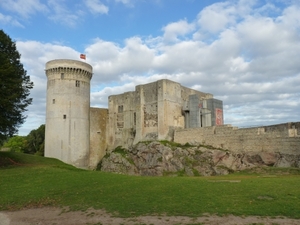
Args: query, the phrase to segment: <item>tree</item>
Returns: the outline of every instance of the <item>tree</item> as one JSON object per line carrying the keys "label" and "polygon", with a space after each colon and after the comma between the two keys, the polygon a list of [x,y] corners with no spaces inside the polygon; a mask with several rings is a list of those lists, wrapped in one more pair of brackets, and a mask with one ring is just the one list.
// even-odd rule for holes
{"label": "tree", "polygon": [[4,143],[2,147],[2,148],[6,148],[14,152],[20,152],[30,154],[34,154],[42,156],[44,155],[45,135],[45,125],[43,124],[38,128],[30,131],[30,133],[26,136],[20,136],[16,135],[10,138],[6,141]]}
{"label": "tree", "polygon": [[26,145],[26,138],[22,136],[16,136],[18,135],[11,137],[3,146],[4,148],[8,148],[10,151],[17,152],[24,152]]}
{"label": "tree", "polygon": [[33,82],[30,81],[30,77],[28,76],[26,71],[20,61],[20,55],[16,48],[16,43],[12,41],[10,37],[1,30],[0,31],[0,143],[4,143],[2,142],[9,137],[13,136],[17,132],[20,125],[24,123],[26,118],[23,114],[26,110],[27,106],[31,104],[33,98],[29,98],[30,90],[33,86]]}
{"label": "tree", "polygon": [[45,125],[41,125],[38,129],[32,130],[26,137],[26,145],[24,153],[43,155],[44,155],[44,150],[45,132]]}

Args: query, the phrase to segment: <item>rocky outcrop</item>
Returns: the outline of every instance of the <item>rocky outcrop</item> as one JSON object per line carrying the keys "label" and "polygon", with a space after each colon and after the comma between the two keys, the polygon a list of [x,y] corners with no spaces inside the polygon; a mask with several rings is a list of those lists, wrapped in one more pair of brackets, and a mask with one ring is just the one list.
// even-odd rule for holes
{"label": "rocky outcrop", "polygon": [[142,142],[128,149],[124,149],[119,147],[114,151],[104,157],[100,163],[99,166],[102,171],[134,175],[151,176],[173,175],[178,176],[182,175],[193,176],[201,176],[222,175],[237,171],[265,166],[286,167],[300,167],[300,155],[290,155],[277,153],[259,152],[248,152],[234,153],[227,150],[213,148],[210,146],[197,145],[199,146],[185,145],[181,145],[164,141],[159,142]]}

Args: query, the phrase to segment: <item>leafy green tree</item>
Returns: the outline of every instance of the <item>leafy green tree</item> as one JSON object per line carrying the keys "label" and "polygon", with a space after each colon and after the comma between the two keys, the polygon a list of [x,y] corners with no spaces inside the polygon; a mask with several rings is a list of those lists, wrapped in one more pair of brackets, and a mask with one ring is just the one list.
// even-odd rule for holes
{"label": "leafy green tree", "polygon": [[26,110],[27,106],[31,104],[32,100],[29,96],[31,87],[33,89],[33,82],[30,81],[30,77],[28,76],[26,71],[20,61],[20,55],[16,48],[16,43],[12,41],[10,37],[1,30],[0,31],[0,144],[9,137],[11,137],[17,132],[20,125],[23,124],[26,118],[23,114]]}
{"label": "leafy green tree", "polygon": [[11,150],[9,151],[18,152],[24,152],[26,145],[26,138],[22,136],[14,136],[10,138],[3,146],[3,148],[7,148]]}
{"label": "leafy green tree", "polygon": [[31,131],[26,137],[26,142],[25,153],[33,154],[44,155],[44,150],[45,132],[45,125],[41,125],[38,129],[34,130]]}

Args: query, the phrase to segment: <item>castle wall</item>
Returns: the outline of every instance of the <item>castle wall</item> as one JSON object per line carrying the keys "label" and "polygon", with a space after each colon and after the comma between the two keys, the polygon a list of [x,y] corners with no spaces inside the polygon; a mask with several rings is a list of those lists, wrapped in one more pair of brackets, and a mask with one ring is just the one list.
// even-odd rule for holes
{"label": "castle wall", "polygon": [[89,163],[89,169],[96,169],[97,165],[102,158],[103,158],[106,153],[107,147],[107,135],[108,109],[96,108],[92,108],[91,106],[90,111],[90,142]]}
{"label": "castle wall", "polygon": [[159,92],[158,90],[158,86],[157,82],[153,82],[146,85],[138,85],[135,92],[137,100],[136,103],[136,111],[137,117],[136,130],[135,143],[142,140],[153,140],[157,139],[158,125],[159,110],[158,99]]}
{"label": "castle wall", "polygon": [[107,138],[108,148],[110,149],[114,148],[118,146],[130,146],[132,143],[134,138],[136,122],[135,105],[136,107],[135,100],[135,92],[127,92],[122,94],[109,96],[109,103],[108,126],[108,134]]}
{"label": "castle wall", "polygon": [[[222,101],[215,99],[209,99],[202,101],[202,110],[202,127],[210,126],[215,125],[223,125],[223,105]],[[209,115],[208,113],[209,111]]]}
{"label": "castle wall", "polygon": [[230,150],[234,152],[250,152],[248,151],[257,152],[279,152],[287,154],[300,154],[300,122],[295,123],[289,123],[267,126],[252,128],[243,128],[239,129],[229,125],[198,128],[175,130],[174,141],[183,144],[189,142],[194,143],[196,142],[202,144]]}
{"label": "castle wall", "polygon": [[184,128],[184,118],[182,112],[183,99],[181,98],[182,93],[181,84],[168,80],[158,80],[158,100],[157,98],[158,106],[158,139],[163,141],[163,139],[173,141],[173,135],[174,129],[179,127]]}
{"label": "castle wall", "polygon": [[[213,98],[213,95],[209,93],[206,93],[202,92],[189,88],[185,87],[181,85],[180,84],[181,92],[181,97],[183,101],[185,101],[189,100],[189,96],[192,95],[197,95],[199,99],[208,99]],[[174,81],[169,81],[172,82]]]}

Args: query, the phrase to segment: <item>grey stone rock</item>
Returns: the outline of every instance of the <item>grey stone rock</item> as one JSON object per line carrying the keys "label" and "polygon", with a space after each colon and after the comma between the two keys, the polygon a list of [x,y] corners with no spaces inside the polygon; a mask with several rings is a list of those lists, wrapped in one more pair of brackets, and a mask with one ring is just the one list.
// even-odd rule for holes
{"label": "grey stone rock", "polygon": [[115,153],[113,152],[109,155],[103,158],[101,162],[101,170],[110,172],[134,175],[150,176],[175,175],[180,175],[183,173],[188,176],[193,176],[198,175],[202,176],[225,175],[230,173],[233,171],[238,171],[252,168],[265,166],[288,167],[300,167],[300,155],[293,155],[264,152],[246,152],[234,153],[226,150],[207,148],[202,146],[180,147],[176,147],[165,145],[156,141],[148,143],[140,143],[126,150],[126,154]]}
{"label": "grey stone rock", "polygon": [[136,175],[138,171],[135,165],[130,163],[129,161],[120,154],[116,153],[111,153],[109,157],[107,158],[103,158],[101,162],[101,170],[104,171],[118,173],[125,174]]}
{"label": "grey stone rock", "polygon": [[277,153],[266,152],[263,152],[259,153],[259,154],[264,164],[268,166],[272,166],[277,162],[279,158],[279,154]]}
{"label": "grey stone rock", "polygon": [[274,165],[274,166],[279,167],[299,167],[300,156],[298,155],[283,154],[279,154],[279,158],[277,162]]}

